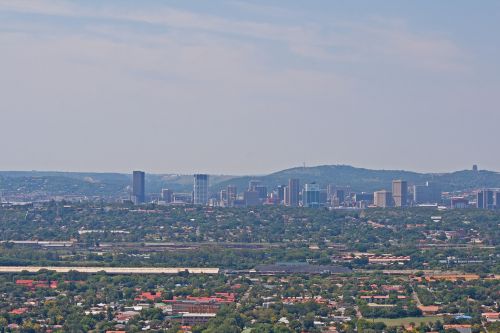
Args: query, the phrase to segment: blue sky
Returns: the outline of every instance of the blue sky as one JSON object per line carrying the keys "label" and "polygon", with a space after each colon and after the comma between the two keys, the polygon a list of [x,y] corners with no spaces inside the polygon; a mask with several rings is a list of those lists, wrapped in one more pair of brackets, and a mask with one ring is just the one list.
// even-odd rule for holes
{"label": "blue sky", "polygon": [[151,172],[259,174],[299,165],[346,164],[371,168],[445,171],[468,168],[475,162],[482,168],[500,170],[498,148],[500,85],[500,1],[123,1],[0,1],[0,87],[1,137],[4,144],[1,169],[99,171],[123,171],[142,169]]}

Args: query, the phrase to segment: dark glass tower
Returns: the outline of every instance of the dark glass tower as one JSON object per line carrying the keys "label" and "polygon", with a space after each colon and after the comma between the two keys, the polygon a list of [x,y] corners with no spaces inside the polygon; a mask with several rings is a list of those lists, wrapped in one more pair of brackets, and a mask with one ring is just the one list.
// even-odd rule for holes
{"label": "dark glass tower", "polygon": [[135,204],[140,204],[145,202],[145,172],[141,171],[133,171],[133,182],[132,199]]}

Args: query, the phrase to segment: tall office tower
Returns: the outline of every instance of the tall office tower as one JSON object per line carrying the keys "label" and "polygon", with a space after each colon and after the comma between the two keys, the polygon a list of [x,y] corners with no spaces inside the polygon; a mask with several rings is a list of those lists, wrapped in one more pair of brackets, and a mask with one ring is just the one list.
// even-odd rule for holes
{"label": "tall office tower", "polygon": [[289,201],[290,197],[289,192],[289,188],[288,186],[284,186],[283,189],[283,203],[285,206],[289,206],[290,205]]}
{"label": "tall office tower", "polygon": [[193,193],[193,203],[196,205],[206,205],[208,202],[208,190],[209,176],[206,174],[195,174],[194,176]]}
{"label": "tall office tower", "polygon": [[369,205],[373,204],[374,200],[374,194],[372,193],[367,193],[364,192],[360,193],[356,193],[354,196],[354,201],[357,203],[364,203],[365,206],[369,206]]}
{"label": "tall office tower", "polygon": [[229,206],[232,206],[234,202],[237,198],[237,187],[233,185],[228,185],[226,191],[227,202]]}
{"label": "tall office tower", "polygon": [[441,188],[436,184],[432,182],[426,182],[426,185],[413,185],[413,200],[415,204],[436,204],[441,202]]}
{"label": "tall office tower", "polygon": [[338,206],[342,205],[345,201],[345,191],[342,189],[336,189],[334,192],[333,200],[334,204],[334,206]]}
{"label": "tall office tower", "polygon": [[259,196],[259,199],[266,199],[267,197],[268,192],[267,191],[267,187],[262,185],[258,185],[256,186],[255,186],[253,191],[254,191],[258,192]]}
{"label": "tall office tower", "polygon": [[285,198],[285,191],[286,185],[279,185],[277,188],[277,194],[279,203],[283,202],[284,204]]}
{"label": "tall office tower", "polygon": [[377,207],[383,208],[392,207],[394,206],[392,192],[385,190],[380,190],[382,191],[378,191],[374,192],[374,205]]}
{"label": "tall office tower", "polygon": [[133,171],[133,182],[132,197],[132,201],[136,204],[140,204],[145,202],[145,172],[141,171]]}
{"label": "tall office tower", "polygon": [[394,203],[396,207],[403,207],[407,206],[408,198],[408,186],[406,181],[402,180],[394,180],[392,183],[392,191],[393,195]]}
{"label": "tall office tower", "polygon": [[495,193],[493,190],[487,189],[483,189],[477,193],[477,208],[484,209],[491,209],[495,208]]}
{"label": "tall office tower", "polygon": [[262,182],[259,180],[250,180],[249,183],[249,188],[248,186],[249,191],[255,191],[257,186],[261,186]]}
{"label": "tall office tower", "polygon": [[320,203],[320,205],[324,206],[327,205],[328,201],[327,196],[328,194],[326,189],[320,189],[319,197]]}
{"label": "tall office tower", "polygon": [[162,189],[161,194],[162,201],[163,201],[167,203],[171,203],[172,201],[173,191],[169,189]]}
{"label": "tall office tower", "polygon": [[260,205],[259,195],[257,191],[252,191],[248,190],[243,193],[243,198],[246,206],[255,206]]}
{"label": "tall office tower", "polygon": [[459,209],[468,208],[469,206],[469,200],[463,197],[452,197],[450,201],[450,205],[452,209]]}
{"label": "tall office tower", "polygon": [[299,205],[299,201],[300,183],[299,179],[289,179],[288,189],[287,193],[288,191],[287,205],[292,207],[296,207]]}
{"label": "tall office tower", "polygon": [[314,183],[309,183],[311,184],[305,184],[304,188],[302,192],[302,202],[304,207],[311,207],[316,208],[320,206],[320,188],[318,184]]}
{"label": "tall office tower", "polygon": [[328,201],[332,201],[334,199],[336,187],[334,184],[328,184],[327,187],[327,199]]}
{"label": "tall office tower", "polygon": [[227,190],[223,189],[221,191],[220,189],[219,196],[219,200],[221,203],[225,203],[229,202],[227,200]]}

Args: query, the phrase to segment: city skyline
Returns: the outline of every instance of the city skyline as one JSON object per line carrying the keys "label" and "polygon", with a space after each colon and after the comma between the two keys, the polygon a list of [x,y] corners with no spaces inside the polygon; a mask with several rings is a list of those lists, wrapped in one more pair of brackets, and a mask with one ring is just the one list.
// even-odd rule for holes
{"label": "city skyline", "polygon": [[[342,186],[329,181],[322,186],[314,181],[300,185],[301,180],[297,178],[288,178],[288,185],[273,184],[269,187],[258,179],[249,179],[248,188],[239,193],[235,184],[227,184],[225,188],[219,188],[214,192],[209,183],[209,174],[193,174],[193,189],[191,193],[175,192],[167,188],[162,188],[159,197],[155,192],[149,201],[145,201],[145,171],[133,171],[132,183],[133,187],[132,195],[129,201],[137,205],[155,202],[161,205],[187,205],[219,207],[251,207],[263,205],[280,205],[293,207],[340,209],[391,208],[426,207],[434,207],[440,209],[453,208],[472,208],[495,210],[500,208],[500,188],[488,188],[483,186],[478,189],[447,192],[443,192],[433,182],[427,181],[423,184],[413,184],[410,189],[407,179],[392,179],[391,184],[392,191],[386,189],[376,190],[371,193],[363,191],[352,191],[350,185]],[[477,165],[473,165],[472,172],[478,175],[479,171]],[[468,200],[474,195],[476,200]],[[179,195],[182,199],[176,200]]]}
{"label": "city skyline", "polygon": [[[494,151],[500,86],[499,44],[494,42],[499,28],[500,3],[486,0],[479,5],[465,1],[404,3],[394,1],[366,2],[359,4],[322,1],[306,4],[291,0],[285,5],[273,1],[213,1],[210,6],[193,1],[162,3],[151,1],[137,3],[84,1],[0,1],[0,41],[4,47],[0,57],[0,79],[2,120],[0,128],[4,142],[2,170],[128,171],[134,169],[157,173],[263,174],[296,165],[348,164],[378,169],[399,169],[434,172],[469,168],[475,162],[484,169],[497,170],[500,158]],[[476,142],[466,137],[482,133],[482,149],[476,149]],[[207,149],[209,145],[224,149]],[[370,145],[375,137],[377,146]]]}

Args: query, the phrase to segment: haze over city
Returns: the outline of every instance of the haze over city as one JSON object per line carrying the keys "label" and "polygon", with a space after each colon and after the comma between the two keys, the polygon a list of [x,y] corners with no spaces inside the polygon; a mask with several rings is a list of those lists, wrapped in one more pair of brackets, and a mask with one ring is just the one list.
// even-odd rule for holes
{"label": "haze over city", "polygon": [[263,174],[299,165],[350,164],[361,167],[438,172],[470,168],[476,162],[484,169],[499,170],[500,155],[493,152],[498,144],[500,84],[500,46],[497,35],[500,30],[500,3],[496,1],[435,1],[403,2],[399,1],[315,2],[285,1],[169,1],[29,1],[0,1],[0,67],[2,155],[2,170],[128,171],[135,169],[161,173]]}

